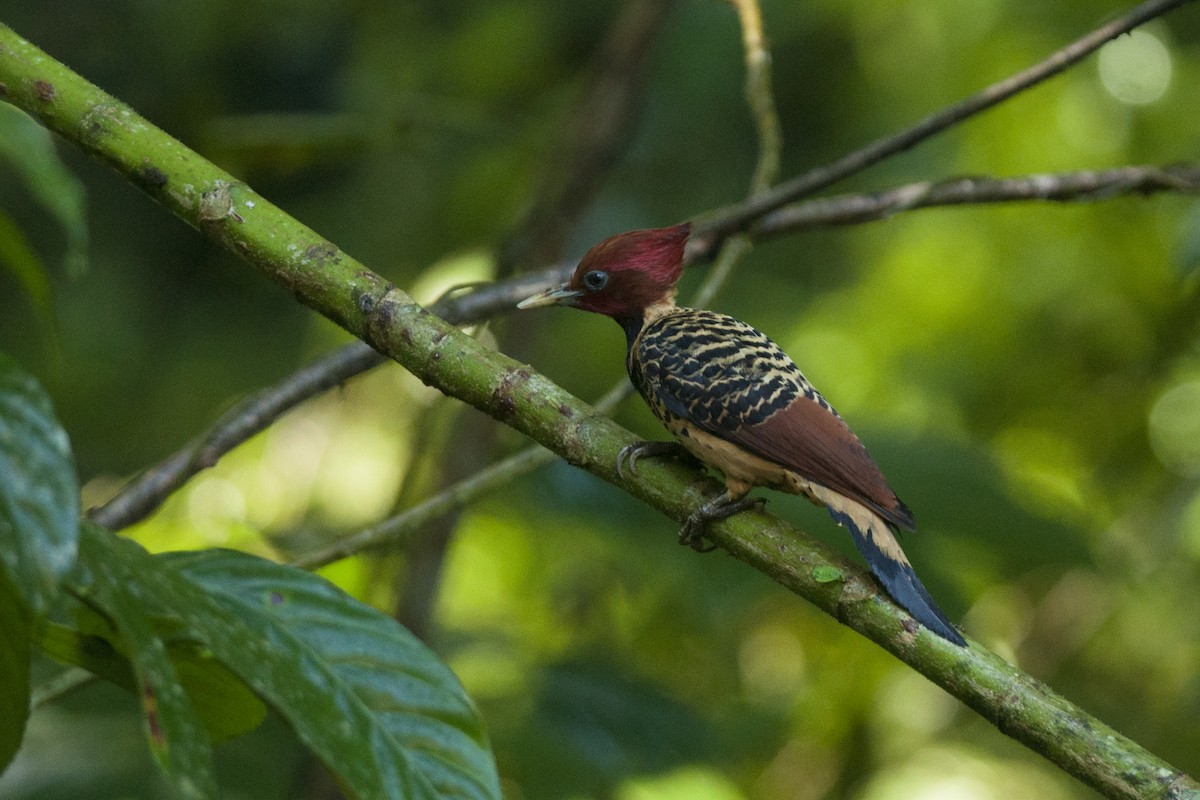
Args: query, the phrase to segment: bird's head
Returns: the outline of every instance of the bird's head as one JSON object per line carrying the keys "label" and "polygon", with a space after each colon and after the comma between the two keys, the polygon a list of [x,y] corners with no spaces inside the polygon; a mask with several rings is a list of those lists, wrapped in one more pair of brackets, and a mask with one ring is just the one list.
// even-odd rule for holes
{"label": "bird's head", "polygon": [[676,283],[682,273],[684,249],[690,230],[690,222],[671,227],[627,232],[610,237],[595,245],[586,253],[568,282],[526,299],[517,305],[522,309],[557,304],[568,305],[619,319],[637,317],[649,306],[673,302]]}

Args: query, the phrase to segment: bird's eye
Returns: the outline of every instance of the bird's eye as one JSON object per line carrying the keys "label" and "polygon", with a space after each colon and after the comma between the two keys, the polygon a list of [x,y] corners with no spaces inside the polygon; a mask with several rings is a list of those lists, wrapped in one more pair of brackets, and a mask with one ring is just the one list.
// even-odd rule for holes
{"label": "bird's eye", "polygon": [[586,273],[583,277],[583,283],[586,288],[591,291],[599,291],[605,287],[609,279],[608,273],[600,270],[593,270]]}

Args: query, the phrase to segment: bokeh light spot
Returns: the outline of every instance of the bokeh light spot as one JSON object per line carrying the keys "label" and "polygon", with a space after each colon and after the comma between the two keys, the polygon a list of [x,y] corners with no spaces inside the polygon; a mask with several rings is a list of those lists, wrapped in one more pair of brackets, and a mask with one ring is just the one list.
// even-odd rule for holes
{"label": "bokeh light spot", "polygon": [[1158,100],[1166,91],[1169,86],[1172,74],[1172,62],[1169,50],[1161,40],[1151,33],[1143,30],[1135,30],[1108,43],[1101,48],[1098,58],[1098,68],[1101,81],[1106,90],[1115,98],[1121,102],[1133,105],[1147,104]]}
{"label": "bokeh light spot", "polygon": [[754,629],[743,641],[739,649],[738,660],[743,681],[751,692],[766,699],[788,698],[795,695],[803,686],[806,674],[806,665],[803,645],[794,632],[779,624],[764,624]]}
{"label": "bokeh light spot", "polygon": [[745,797],[731,781],[712,770],[696,767],[686,767],[665,775],[627,782],[617,793],[618,800],[739,800]]}
{"label": "bokeh light spot", "polygon": [[1149,417],[1149,432],[1152,448],[1162,464],[1177,473],[1188,476],[1200,475],[1200,380],[1189,380],[1170,388],[1159,397],[1152,408]]}

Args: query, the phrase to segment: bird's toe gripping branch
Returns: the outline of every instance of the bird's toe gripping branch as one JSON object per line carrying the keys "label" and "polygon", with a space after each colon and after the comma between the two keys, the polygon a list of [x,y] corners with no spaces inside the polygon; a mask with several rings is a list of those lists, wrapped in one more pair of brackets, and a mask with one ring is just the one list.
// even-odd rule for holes
{"label": "bird's toe gripping branch", "polygon": [[708,523],[725,519],[752,508],[760,508],[766,504],[766,498],[744,496],[734,500],[727,489],[716,497],[711,499],[687,517],[679,533],[680,544],[688,546],[698,552],[711,552],[717,546],[705,541],[705,529]]}
{"label": "bird's toe gripping branch", "polygon": [[[699,552],[711,552],[717,546],[705,541],[706,527],[709,522],[722,520],[752,508],[760,508],[766,504],[766,498],[739,497],[735,500],[728,489],[706,503],[687,517],[679,532],[679,542]],[[698,466],[704,466],[695,456],[678,442],[664,441],[640,441],[621,448],[616,458],[616,472],[621,479],[636,474],[636,462],[643,457],[669,457],[693,462]]]}
{"label": "bird's toe gripping branch", "polygon": [[696,460],[679,442],[661,441],[641,441],[623,447],[618,453],[616,461],[616,470],[618,475],[622,480],[626,479],[626,468],[630,476],[636,475],[636,462],[643,457],[669,457],[684,460]]}

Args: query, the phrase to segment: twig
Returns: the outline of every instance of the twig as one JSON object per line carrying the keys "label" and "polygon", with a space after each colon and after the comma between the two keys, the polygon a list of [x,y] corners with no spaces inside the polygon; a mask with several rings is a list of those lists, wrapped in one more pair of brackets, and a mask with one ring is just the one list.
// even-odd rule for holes
{"label": "twig", "polygon": [[1027,201],[1098,201],[1129,194],[1147,195],[1161,192],[1200,193],[1200,163],[1166,166],[1142,165],[1104,170],[1021,176],[1008,178],[963,177],[904,185],[874,193],[845,195],[808,200],[784,207],[765,216],[755,228],[757,234],[764,237],[793,233],[799,230],[850,224],[886,219],[900,213],[927,207]]}
{"label": "twig", "polygon": [[399,545],[409,536],[433,520],[453,510],[464,506],[501,485],[557,458],[556,453],[541,447],[531,447],[486,467],[470,477],[454,484],[393,517],[338,540],[332,545],[294,559],[290,564],[303,569],[315,569],[373,548]]}
{"label": "twig", "polygon": [[742,36],[746,76],[744,86],[744,94],[753,115],[758,143],[757,162],[750,181],[749,196],[753,197],[767,190],[778,177],[782,157],[783,139],[772,88],[771,69],[771,56],[763,31],[761,11],[757,0],[728,0],[737,10]]}
{"label": "twig", "polygon": [[[768,191],[772,182],[777,178],[782,156],[782,135],[771,86],[770,54],[766,47],[762,27],[761,11],[756,0],[729,0],[738,13],[742,33],[744,57],[747,72],[744,87],[744,93],[753,114],[758,142],[757,162],[749,186],[748,202]],[[717,293],[727,282],[737,264],[752,247],[753,239],[750,234],[741,233],[724,237],[705,283],[700,287],[692,304],[697,307],[708,307]]]}
{"label": "twig", "polygon": [[362,342],[354,342],[303,368],[279,383],[246,398],[225,414],[206,432],[183,448],[143,473],[104,505],[88,511],[88,517],[102,526],[118,530],[144,518],[160,505],[167,496],[198,472],[213,465],[226,453],[265,428],[290,408],[384,361],[383,357]]}
{"label": "twig", "polygon": [[675,0],[628,0],[591,62],[581,101],[556,140],[560,143],[543,166],[540,186],[523,217],[499,249],[498,274],[501,278],[509,276],[514,266],[523,268],[559,257],[568,234],[591,201],[601,181],[622,154],[635,126],[654,43]]}
{"label": "twig", "polygon": [[1057,74],[1114,38],[1189,1],[1185,0],[1149,0],[1123,15],[1103,25],[1030,67],[925,118],[907,130],[878,140],[831,163],[812,170],[746,202],[717,211],[697,226],[697,238],[723,239],[731,233],[745,229],[769,212],[836,183],[959,123]]}
{"label": "twig", "polygon": [[[303,555],[289,563],[303,569],[316,569],[373,548],[399,546],[414,532],[440,516],[467,505],[505,484],[557,459],[559,454],[535,444],[482,469],[473,475],[455,483],[404,511],[378,524],[366,528],[317,551]],[[607,414],[632,392],[632,385],[624,379],[596,402],[594,408],[599,414]]]}

